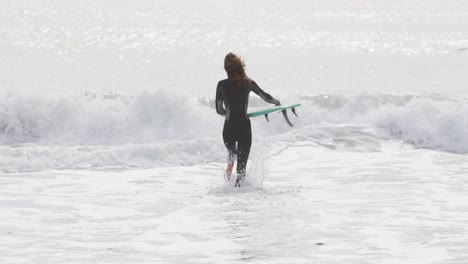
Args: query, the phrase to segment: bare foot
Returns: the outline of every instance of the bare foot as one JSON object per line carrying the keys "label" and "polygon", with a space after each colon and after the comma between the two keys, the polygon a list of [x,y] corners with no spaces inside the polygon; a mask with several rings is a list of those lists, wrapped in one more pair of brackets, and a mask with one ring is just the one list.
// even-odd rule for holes
{"label": "bare foot", "polygon": [[225,173],[227,177],[228,180],[230,180],[230,176],[231,176],[234,164],[235,163],[228,163]]}

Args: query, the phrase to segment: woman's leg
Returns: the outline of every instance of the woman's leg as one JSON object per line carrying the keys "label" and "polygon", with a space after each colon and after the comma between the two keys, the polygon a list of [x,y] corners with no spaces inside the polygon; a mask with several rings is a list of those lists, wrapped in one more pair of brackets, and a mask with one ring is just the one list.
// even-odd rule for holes
{"label": "woman's leg", "polygon": [[226,147],[228,151],[228,164],[226,170],[226,176],[229,178],[232,173],[232,168],[233,170],[234,163],[237,157],[237,151],[235,138],[233,134],[233,132],[229,125],[226,121],[224,126],[223,133],[223,140]]}
{"label": "woman's leg", "polygon": [[242,128],[242,132],[241,136],[238,141],[238,145],[237,168],[238,179],[245,178],[247,164],[250,152],[252,141],[251,124],[249,119],[245,123]]}
{"label": "woman's leg", "polygon": [[225,145],[228,151],[228,164],[226,168],[226,176],[228,177],[228,181],[232,173],[233,168],[237,155],[236,143],[233,141],[224,141]]}

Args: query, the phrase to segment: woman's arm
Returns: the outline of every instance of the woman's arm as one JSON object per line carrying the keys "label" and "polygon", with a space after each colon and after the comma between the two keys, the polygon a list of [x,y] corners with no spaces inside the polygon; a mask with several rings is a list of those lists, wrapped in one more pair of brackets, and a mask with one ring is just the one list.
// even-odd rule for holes
{"label": "woman's arm", "polygon": [[221,115],[226,115],[226,111],[223,105],[224,101],[224,94],[222,90],[222,86],[220,81],[217,86],[216,93],[216,97],[215,104],[217,113]]}
{"label": "woman's arm", "polygon": [[264,91],[258,86],[256,82],[252,81],[252,91],[258,95],[265,101],[272,104],[279,105],[280,105],[280,101],[276,99],[269,94]]}

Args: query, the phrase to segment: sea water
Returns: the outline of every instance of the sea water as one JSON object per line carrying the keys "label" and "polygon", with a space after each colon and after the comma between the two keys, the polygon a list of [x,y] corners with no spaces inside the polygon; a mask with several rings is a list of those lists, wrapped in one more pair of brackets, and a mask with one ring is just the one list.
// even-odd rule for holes
{"label": "sea water", "polygon": [[[0,263],[429,263],[468,263],[468,186],[468,103],[468,4],[463,1],[343,1],[273,1],[114,1],[6,0],[0,11]],[[221,137],[223,119],[214,111],[215,84],[225,77],[222,58],[231,50],[244,58],[249,76],[284,104],[301,103],[297,118],[290,114],[294,127],[288,127],[281,114],[252,118],[253,142],[245,188],[234,188],[222,180],[227,156]],[[265,106],[261,99],[251,94],[250,106]]]}

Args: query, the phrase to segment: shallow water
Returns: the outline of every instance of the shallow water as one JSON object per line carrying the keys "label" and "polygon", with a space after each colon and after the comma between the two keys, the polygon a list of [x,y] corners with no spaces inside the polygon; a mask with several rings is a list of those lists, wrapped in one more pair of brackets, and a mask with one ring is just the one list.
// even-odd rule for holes
{"label": "shallow water", "polygon": [[321,147],[299,146],[287,148],[277,155],[268,158],[266,162],[269,171],[262,175],[248,175],[252,178],[262,177],[265,184],[238,189],[223,185],[221,164],[123,171],[55,171],[36,173],[1,175],[1,211],[0,226],[2,263],[84,263],[98,260],[102,263],[156,262],[161,263],[240,263],[244,262],[265,263],[308,263],[313,262],[336,263],[461,263],[468,258],[465,250],[468,246],[468,199],[465,176],[468,160],[466,156],[417,149],[388,142],[377,152],[336,151]]}

